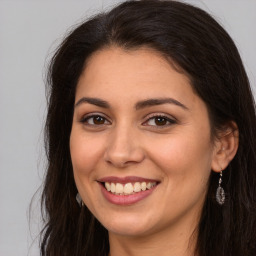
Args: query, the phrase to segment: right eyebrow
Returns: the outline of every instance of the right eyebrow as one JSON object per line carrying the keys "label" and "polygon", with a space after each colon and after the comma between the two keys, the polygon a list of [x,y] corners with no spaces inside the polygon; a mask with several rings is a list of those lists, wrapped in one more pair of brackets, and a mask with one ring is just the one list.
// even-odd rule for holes
{"label": "right eyebrow", "polygon": [[159,105],[166,104],[173,104],[182,108],[185,110],[188,110],[188,107],[183,104],[177,100],[173,98],[152,98],[154,99],[149,99],[141,101],[140,101],[137,103],[136,103],[135,107],[137,110],[140,109],[147,107]]}
{"label": "right eyebrow", "polygon": [[98,106],[98,107],[105,108],[110,108],[110,107],[109,103],[105,101],[98,98],[82,97],[82,98],[78,100],[75,104],[75,108],[76,107],[82,104],[83,103],[87,103]]}

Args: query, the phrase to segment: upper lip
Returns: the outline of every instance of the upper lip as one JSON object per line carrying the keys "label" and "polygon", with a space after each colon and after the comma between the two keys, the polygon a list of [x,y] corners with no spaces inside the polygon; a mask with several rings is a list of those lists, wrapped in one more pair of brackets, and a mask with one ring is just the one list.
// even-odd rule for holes
{"label": "upper lip", "polygon": [[123,184],[131,182],[131,183],[138,182],[159,182],[158,180],[146,178],[134,176],[119,177],[115,176],[106,176],[108,177],[104,177],[96,180],[99,182],[119,183]]}

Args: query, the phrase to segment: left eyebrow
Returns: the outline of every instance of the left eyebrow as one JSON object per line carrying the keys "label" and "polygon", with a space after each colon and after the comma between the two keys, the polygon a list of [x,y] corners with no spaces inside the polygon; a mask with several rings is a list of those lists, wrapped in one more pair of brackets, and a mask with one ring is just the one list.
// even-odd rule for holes
{"label": "left eyebrow", "polygon": [[149,99],[137,102],[135,106],[136,111],[137,110],[147,107],[159,105],[166,104],[173,104],[182,108],[185,110],[188,110],[188,107],[183,104],[175,99],[171,98],[156,98],[154,99]]}
{"label": "left eyebrow", "polygon": [[82,104],[83,103],[87,103],[98,106],[98,107],[105,108],[110,108],[110,107],[109,103],[103,100],[98,98],[83,97],[75,103],[75,107],[76,107]]}

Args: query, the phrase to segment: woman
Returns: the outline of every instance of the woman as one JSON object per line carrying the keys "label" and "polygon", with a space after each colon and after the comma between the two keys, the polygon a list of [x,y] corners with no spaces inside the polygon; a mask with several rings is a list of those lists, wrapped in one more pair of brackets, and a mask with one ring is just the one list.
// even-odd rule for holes
{"label": "woman", "polygon": [[42,232],[41,255],[112,255],[197,255],[201,256],[222,255],[235,255],[252,256],[256,254],[256,173],[255,130],[256,126],[255,107],[248,80],[237,49],[228,34],[205,11],[177,1],[126,1],[107,13],[101,14],[82,24],[66,38],[53,57],[49,71],[49,101],[46,128],[46,148],[49,163],[42,198],[42,205],[45,210],[46,225]]}

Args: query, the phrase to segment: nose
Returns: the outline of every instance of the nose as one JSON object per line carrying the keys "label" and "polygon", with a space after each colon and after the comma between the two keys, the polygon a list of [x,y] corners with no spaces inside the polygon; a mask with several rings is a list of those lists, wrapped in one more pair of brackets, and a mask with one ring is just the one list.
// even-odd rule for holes
{"label": "nose", "polygon": [[104,156],[104,160],[108,163],[118,168],[123,168],[130,165],[135,164],[142,162],[145,157],[144,151],[140,142],[139,138],[139,134],[131,128],[125,127],[116,127],[112,132],[108,138],[108,142]]}

